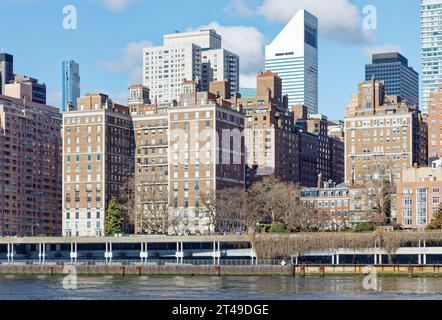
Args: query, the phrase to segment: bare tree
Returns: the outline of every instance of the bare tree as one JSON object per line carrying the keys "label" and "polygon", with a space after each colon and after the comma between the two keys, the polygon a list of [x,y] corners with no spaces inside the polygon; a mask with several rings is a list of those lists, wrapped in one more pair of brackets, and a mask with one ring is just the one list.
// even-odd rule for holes
{"label": "bare tree", "polygon": [[221,190],[217,192],[217,197],[216,201],[217,205],[217,222],[219,230],[223,232],[233,233],[234,232],[243,231],[245,227],[246,203],[246,193],[244,188],[235,187],[233,188],[226,188]]}
{"label": "bare tree", "polygon": [[217,231],[218,218],[217,213],[217,206],[216,193],[213,191],[208,191],[208,192],[201,195],[200,197],[203,210],[208,220],[207,225],[208,230],[207,230],[209,235]]}
{"label": "bare tree", "polygon": [[259,223],[266,219],[267,213],[259,207],[261,205],[255,200],[259,197],[260,191],[258,188],[249,188],[245,193],[245,202],[243,207],[244,213],[244,222],[247,229],[249,233],[254,233],[258,231],[257,227]]}
{"label": "bare tree", "polygon": [[294,209],[294,207],[299,198],[299,190],[298,186],[292,183],[284,182],[272,176],[263,178],[261,181],[255,183],[249,190],[250,194],[257,203],[259,211],[264,218],[274,222],[282,222]]}
{"label": "bare tree", "polygon": [[391,224],[391,218],[392,196],[394,192],[394,182],[392,174],[388,174],[383,168],[377,173],[373,174],[371,179],[365,183],[365,188],[362,194],[363,200],[369,210],[365,213],[364,218],[366,221],[374,223],[377,225]]}
{"label": "bare tree", "polygon": [[338,231],[342,228],[341,227],[349,226],[348,225],[351,220],[351,215],[345,210],[338,210],[340,211],[336,211],[332,216],[333,225],[332,230],[334,231]]}
{"label": "bare tree", "polygon": [[331,220],[330,216],[325,212],[319,212],[315,207],[305,206],[298,202],[298,204],[287,218],[286,223],[289,228],[296,231],[302,232],[319,231],[323,230],[327,228],[327,224],[330,224]]}
{"label": "bare tree", "polygon": [[176,199],[172,199],[169,195],[166,187],[153,184],[149,185],[136,182],[134,178],[130,176],[122,185],[120,189],[120,198],[121,206],[125,212],[124,219],[129,224],[136,227],[136,233],[161,234],[169,234],[181,220],[182,216],[179,211],[175,209]]}
{"label": "bare tree", "polygon": [[237,232],[241,232],[246,229],[251,232],[255,232],[258,223],[264,220],[266,216],[263,214],[264,210],[258,206],[260,205],[256,200],[259,194],[252,190],[246,190],[237,186],[232,188],[225,188],[217,191],[216,193],[212,191],[201,195],[201,203],[208,220],[207,226],[209,235],[213,232],[225,232],[230,233]]}

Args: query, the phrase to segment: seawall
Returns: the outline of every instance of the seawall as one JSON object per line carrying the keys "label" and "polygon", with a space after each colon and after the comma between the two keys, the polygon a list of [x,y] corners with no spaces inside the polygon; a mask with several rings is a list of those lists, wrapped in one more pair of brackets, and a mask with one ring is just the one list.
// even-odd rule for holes
{"label": "seawall", "polygon": [[87,266],[63,265],[50,266],[32,265],[2,265],[0,268],[0,275],[48,275],[53,276],[66,274],[73,271],[71,267],[69,270],[65,266],[74,266],[75,270],[78,275],[109,275],[132,276],[165,275],[206,276],[282,276],[301,277],[318,276],[322,277],[343,276],[363,276],[369,273],[375,272],[379,276],[405,276],[442,277],[442,265],[427,265],[423,266],[413,265],[382,265],[372,266],[350,265],[337,265],[333,266],[327,265],[274,265],[270,266],[260,265],[236,266],[218,266],[212,265],[208,266],[196,265],[166,265],[120,266],[116,265],[98,266]]}

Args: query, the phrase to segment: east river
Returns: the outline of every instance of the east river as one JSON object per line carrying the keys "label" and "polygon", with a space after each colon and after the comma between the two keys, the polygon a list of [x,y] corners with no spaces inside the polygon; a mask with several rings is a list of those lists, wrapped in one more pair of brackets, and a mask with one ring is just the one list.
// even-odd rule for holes
{"label": "east river", "polygon": [[302,278],[278,277],[205,277],[161,276],[127,277],[115,276],[78,276],[76,282],[63,282],[63,277],[35,276],[0,276],[0,300],[55,300],[64,299],[137,300],[174,299],[181,300],[207,299],[214,300],[263,300],[282,299],[305,300],[322,300],[395,299],[399,300],[414,299],[431,299],[442,300],[442,278],[378,277],[376,285],[371,284],[371,288],[364,290],[364,277],[333,277],[327,278],[313,277]]}

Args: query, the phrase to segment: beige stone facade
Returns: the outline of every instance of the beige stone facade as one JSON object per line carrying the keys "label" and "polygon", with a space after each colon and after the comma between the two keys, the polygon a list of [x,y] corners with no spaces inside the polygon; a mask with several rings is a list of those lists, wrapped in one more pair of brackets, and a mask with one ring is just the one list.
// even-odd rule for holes
{"label": "beige stone facade", "polygon": [[[168,114],[169,104],[158,105],[143,105],[136,106],[137,114],[132,113],[135,153],[135,200],[137,204],[137,210],[135,220],[135,234],[155,232],[144,219],[155,219],[155,217],[149,216],[148,212],[144,210],[144,205],[148,205],[150,201],[165,202],[170,202],[169,191],[169,163],[168,159],[169,139],[169,124]],[[165,203],[164,206],[170,206],[171,203]]]}
{"label": "beige stone facade", "polygon": [[169,109],[170,138],[169,149],[169,166],[170,172],[169,187],[173,201],[176,205],[174,213],[181,216],[178,221],[182,221],[175,231],[179,233],[204,234],[223,229],[223,225],[213,226],[205,202],[220,190],[236,187],[245,188],[245,180],[244,115],[233,108],[230,102],[208,92],[193,92],[181,96],[181,103],[177,106]]}
{"label": "beige stone facade", "polygon": [[410,168],[405,171],[401,182],[397,186],[397,213],[398,222],[404,229],[424,229],[427,224],[431,223],[432,219],[437,212],[441,201],[442,181],[442,167],[440,161],[436,161],[432,167]]}
{"label": "beige stone facade", "polygon": [[392,176],[396,182],[401,181],[402,172],[416,164],[423,165],[427,164],[427,144],[426,125],[423,121],[420,113],[415,106],[411,106],[404,100],[396,96],[385,96],[383,82],[373,80],[358,84],[358,94],[354,95],[347,109],[345,120],[345,180],[349,183],[352,179],[357,183],[362,183],[382,174]]}
{"label": "beige stone facade", "polygon": [[[233,105],[222,96],[226,92],[224,83],[219,83],[212,88],[220,88],[217,94],[206,92],[196,92],[196,82],[186,81],[183,85],[183,92],[179,103],[175,102],[168,104],[131,104],[135,143],[135,175],[137,199],[145,204],[136,222],[136,233],[148,233],[156,231],[151,228],[152,223],[147,223],[141,219],[158,219],[155,213],[145,207],[155,203],[163,210],[168,209],[167,221],[161,221],[167,228],[167,233],[176,234],[206,234],[223,228],[222,221],[216,227],[208,213],[208,209],[204,201],[216,195],[217,191],[230,187],[244,188],[245,179],[244,130],[244,115],[231,106]],[[236,225],[239,230],[242,225]]]}

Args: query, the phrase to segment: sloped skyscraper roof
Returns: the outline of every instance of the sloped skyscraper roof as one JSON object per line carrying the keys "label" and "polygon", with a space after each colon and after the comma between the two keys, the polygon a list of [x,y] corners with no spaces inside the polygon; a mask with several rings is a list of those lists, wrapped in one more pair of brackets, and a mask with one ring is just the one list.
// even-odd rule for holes
{"label": "sloped skyscraper roof", "polygon": [[288,96],[290,106],[298,104],[303,104],[307,106],[309,114],[314,114],[318,113],[318,19],[306,10],[299,10],[291,20],[272,42],[266,48],[266,70],[270,70],[279,74],[283,81],[283,94]]}

